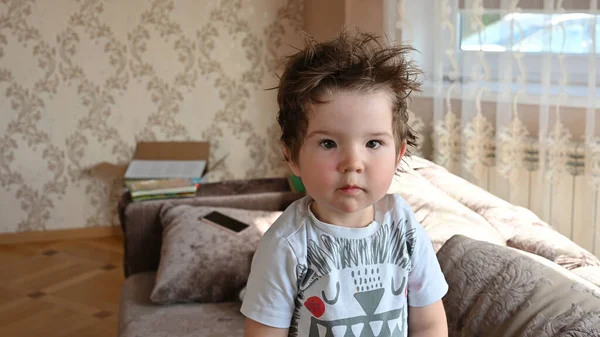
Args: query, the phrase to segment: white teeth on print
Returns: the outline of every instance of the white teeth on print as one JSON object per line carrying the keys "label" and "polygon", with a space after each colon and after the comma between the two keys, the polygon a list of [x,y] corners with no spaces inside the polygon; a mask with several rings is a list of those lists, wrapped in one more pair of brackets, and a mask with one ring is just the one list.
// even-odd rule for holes
{"label": "white teeth on print", "polygon": [[317,324],[318,330],[319,332],[319,336],[321,337],[325,337],[327,332],[327,327]]}
{"label": "white teeth on print", "polygon": [[354,333],[355,337],[360,337],[361,334],[364,327],[364,323],[360,323],[351,326],[352,332]]}
{"label": "white teeth on print", "polygon": [[399,322],[399,318],[397,319],[393,319],[388,321],[388,325],[390,333],[390,334],[394,332],[394,329],[398,326]]}
{"label": "white teeth on print", "polygon": [[369,323],[370,326],[374,335],[375,336],[379,336],[380,332],[383,325],[383,321],[374,321]]}
{"label": "white teeth on print", "polygon": [[347,326],[335,326],[331,328],[334,337],[344,337],[345,334],[347,329]]}

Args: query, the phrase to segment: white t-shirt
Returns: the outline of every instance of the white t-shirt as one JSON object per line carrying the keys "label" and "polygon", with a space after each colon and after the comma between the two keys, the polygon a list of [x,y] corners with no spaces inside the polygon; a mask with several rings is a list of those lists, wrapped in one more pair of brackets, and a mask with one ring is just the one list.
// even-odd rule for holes
{"label": "white t-shirt", "polygon": [[280,328],[289,328],[289,336],[308,336],[312,337],[339,336],[407,336],[407,304],[416,307],[426,306],[440,300],[449,289],[442,273],[430,240],[422,226],[417,222],[409,205],[399,195],[389,194],[376,204],[374,221],[364,228],[349,228],[327,224],[318,220],[310,210],[311,198],[307,196],[293,203],[263,236],[255,255],[241,310],[246,317],[268,326]]}

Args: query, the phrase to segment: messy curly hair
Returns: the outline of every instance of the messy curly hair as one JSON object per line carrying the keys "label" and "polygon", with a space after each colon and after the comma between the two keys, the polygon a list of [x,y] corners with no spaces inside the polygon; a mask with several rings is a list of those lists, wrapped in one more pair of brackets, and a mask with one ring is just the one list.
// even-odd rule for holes
{"label": "messy curly hair", "polygon": [[420,87],[417,78],[421,72],[405,56],[415,49],[406,45],[393,45],[383,42],[380,37],[369,33],[343,30],[335,39],[327,42],[319,43],[312,37],[306,36],[305,47],[287,59],[284,72],[280,79],[277,98],[279,110],[277,119],[282,131],[281,141],[289,152],[291,159],[286,156],[286,160],[296,163],[308,128],[308,113],[310,105],[327,103],[322,99],[325,94],[330,94],[339,91],[350,91],[364,93],[382,91],[387,92],[392,102],[393,128],[397,154],[403,141],[407,141],[407,149],[416,145],[417,137],[408,124],[407,101],[412,91],[418,91]]}

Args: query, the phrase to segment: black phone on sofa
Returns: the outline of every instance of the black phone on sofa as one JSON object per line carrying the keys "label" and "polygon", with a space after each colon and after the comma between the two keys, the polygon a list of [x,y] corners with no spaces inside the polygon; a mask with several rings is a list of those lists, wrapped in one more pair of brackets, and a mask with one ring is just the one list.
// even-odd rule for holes
{"label": "black phone on sofa", "polygon": [[214,211],[202,217],[202,219],[205,219],[213,223],[221,226],[238,233],[250,226],[247,224],[232,218],[222,213]]}

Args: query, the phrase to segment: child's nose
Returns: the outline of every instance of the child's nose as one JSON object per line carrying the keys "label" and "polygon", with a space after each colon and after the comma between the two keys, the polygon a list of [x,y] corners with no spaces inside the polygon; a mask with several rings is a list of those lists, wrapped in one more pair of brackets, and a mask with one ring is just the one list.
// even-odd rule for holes
{"label": "child's nose", "polygon": [[343,173],[349,173],[351,172],[362,173],[364,169],[363,163],[361,159],[359,151],[352,149],[346,149],[343,154],[343,157],[339,164],[339,171]]}

